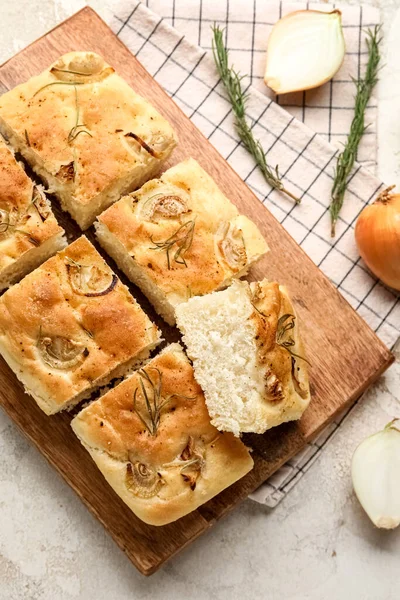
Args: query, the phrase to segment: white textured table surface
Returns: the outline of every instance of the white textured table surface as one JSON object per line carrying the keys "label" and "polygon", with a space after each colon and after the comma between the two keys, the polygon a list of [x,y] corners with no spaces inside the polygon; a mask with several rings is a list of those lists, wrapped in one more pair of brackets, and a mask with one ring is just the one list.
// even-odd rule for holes
{"label": "white textured table surface", "polygon": [[[351,455],[359,441],[385,424],[394,415],[400,416],[400,367],[397,363],[354,410],[318,460],[284,501],[272,512],[248,501],[150,579],[139,575],[98,523],[89,514],[74,494],[36,451],[22,437],[7,417],[0,411],[0,600],[123,600],[140,599],[187,600],[191,599],[294,600],[388,600],[398,598],[398,558],[400,554],[400,531],[382,532],[375,530],[364,515],[353,494],[349,474]],[[400,122],[398,115],[400,96],[400,39],[397,33],[400,26],[400,0],[375,0],[374,4],[381,8],[385,27],[385,63],[380,86],[379,145],[379,175],[388,183],[400,183]],[[80,0],[0,0],[1,28],[0,63],[85,4]],[[104,17],[109,13],[104,2],[98,0],[88,3]],[[119,0],[109,0],[108,5],[117,4]]]}

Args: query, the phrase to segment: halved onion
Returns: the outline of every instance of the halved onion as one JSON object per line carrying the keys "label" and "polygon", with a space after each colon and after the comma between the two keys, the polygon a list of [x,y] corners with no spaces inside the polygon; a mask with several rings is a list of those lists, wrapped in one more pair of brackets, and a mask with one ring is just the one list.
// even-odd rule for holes
{"label": "halved onion", "polygon": [[381,431],[367,438],[357,447],[352,460],[352,479],[355,492],[363,508],[371,520],[379,528],[392,529],[400,525],[400,430],[396,426],[396,421],[392,421]]}
{"label": "halved onion", "polygon": [[71,286],[75,293],[89,297],[104,296],[113,290],[119,280],[116,275],[108,271],[103,270],[94,265],[82,265],[69,259],[66,265]]}
{"label": "halved onion", "polygon": [[341,22],[341,13],[338,9],[329,13],[315,10],[302,10],[288,14],[277,22],[273,28],[268,41],[266,69],[264,79],[266,84],[278,94],[306,90],[320,86],[331,79],[339,69],[342,64],[345,53],[345,45]]}

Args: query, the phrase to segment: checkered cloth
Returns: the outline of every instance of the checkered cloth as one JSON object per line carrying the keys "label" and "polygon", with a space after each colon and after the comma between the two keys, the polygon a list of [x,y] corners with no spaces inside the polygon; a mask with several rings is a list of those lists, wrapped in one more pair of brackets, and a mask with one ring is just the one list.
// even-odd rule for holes
{"label": "checkered cloth", "polygon": [[[191,42],[207,50],[211,49],[211,27],[215,22],[226,29],[226,42],[230,52],[230,59],[238,70],[249,75],[252,85],[264,94],[286,108],[291,114],[338,147],[345,141],[353,117],[354,99],[354,84],[351,77],[357,77],[363,72],[368,54],[363,38],[366,29],[375,27],[379,22],[379,10],[370,6],[347,6],[342,9],[342,23],[346,40],[346,55],[343,65],[331,82],[317,89],[278,96],[263,83],[268,36],[277,20],[291,12],[308,8],[328,12],[332,11],[337,5],[303,2],[285,2],[253,0],[146,0],[146,6],[164,18],[164,22],[173,26]],[[366,112],[366,123],[370,124],[362,139],[358,153],[358,162],[371,170],[375,170],[377,150],[376,124],[377,106],[376,98],[372,97]]]}
{"label": "checkered cloth", "polygon": [[[288,10],[288,4],[263,3],[252,0],[229,0],[217,2],[202,0],[152,0],[147,3],[160,14],[153,13],[143,4],[134,0],[121,0],[121,4],[110,24],[120,38],[231,165],[259,198],[338,288],[347,300],[389,346],[394,344],[400,333],[400,303],[398,295],[385,287],[370,274],[359,257],[354,240],[354,226],[358,215],[364,206],[373,200],[385,185],[358,163],[352,172],[335,239],[330,239],[329,205],[337,148],[327,141],[339,132],[345,133],[348,123],[339,129],[340,114],[352,113],[339,103],[343,99],[348,104],[351,95],[349,73],[356,75],[364,63],[366,48],[360,26],[375,25],[377,13],[366,8],[342,6],[346,40],[354,38],[354,30],[359,41],[356,53],[350,47],[351,65],[346,58],[345,69],[350,72],[344,77],[339,73],[334,85],[328,84],[314,96],[308,93],[300,98],[300,107],[291,101],[284,109],[244,78],[243,83],[249,94],[248,114],[257,137],[261,140],[270,164],[279,166],[286,186],[302,199],[301,205],[295,205],[279,192],[270,188],[239,141],[233,125],[232,114],[210,53],[196,45],[210,46],[211,33],[208,25],[216,19],[227,28],[228,45],[242,44],[250,65],[241,61],[239,49],[231,51],[236,65],[253,74],[253,80],[258,88],[262,71],[257,52],[265,43],[271,23]],[[313,461],[321,448],[340,424],[340,418],[297,457],[288,463],[253,495],[254,499],[270,506],[275,506]],[[308,121],[315,115],[315,126],[323,135],[318,134],[299,121],[286,108]],[[329,112],[328,129],[322,127],[319,119],[320,109]],[[364,149],[373,163],[375,157],[372,143]],[[325,108],[320,108],[320,98],[330,99]],[[251,31],[250,37],[243,33],[245,26]],[[266,15],[261,21],[256,20],[260,13]],[[167,21],[177,26],[178,30],[171,27]],[[375,137],[371,129],[371,141]]]}

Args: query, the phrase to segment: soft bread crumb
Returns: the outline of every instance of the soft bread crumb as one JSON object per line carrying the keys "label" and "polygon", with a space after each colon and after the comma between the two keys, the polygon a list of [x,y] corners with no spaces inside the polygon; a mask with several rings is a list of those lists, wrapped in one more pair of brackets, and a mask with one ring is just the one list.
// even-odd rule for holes
{"label": "soft bread crumb", "polygon": [[[236,281],[226,290],[191,299],[176,308],[177,323],[182,333],[189,357],[193,360],[196,378],[204,392],[212,424],[220,430],[231,431],[237,436],[242,432],[264,433],[267,429],[283,422],[300,418],[309,402],[308,377],[304,361],[297,361],[298,377],[303,387],[300,396],[293,383],[290,353],[276,343],[277,318],[288,312],[295,314],[285,289],[275,284],[269,284],[266,280],[259,285],[264,289],[272,290],[280,300],[280,311],[275,316],[274,325],[263,325],[264,329],[259,327],[262,315],[254,309],[252,294],[248,283]],[[275,380],[282,390],[282,397],[277,400],[268,392]],[[304,353],[296,324],[294,352]],[[271,304],[269,313],[277,307]],[[265,354],[265,345],[271,351]]]}
{"label": "soft bread crumb", "polygon": [[241,431],[258,429],[257,418],[257,405],[263,392],[263,370],[257,367],[256,360],[257,351],[255,339],[255,327],[250,319],[253,309],[250,301],[241,284],[235,283],[225,291],[191,299],[188,303],[176,307],[178,325],[184,334],[183,339],[188,348],[188,354],[194,360],[196,378],[205,392],[207,403],[212,419],[212,424],[221,430],[232,431],[237,437]]}

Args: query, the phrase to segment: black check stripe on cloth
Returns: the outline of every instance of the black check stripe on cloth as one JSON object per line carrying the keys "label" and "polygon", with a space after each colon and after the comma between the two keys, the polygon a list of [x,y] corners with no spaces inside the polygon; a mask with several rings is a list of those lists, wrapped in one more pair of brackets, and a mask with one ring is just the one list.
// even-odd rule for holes
{"label": "black check stripe on cloth", "polygon": [[[147,9],[145,4],[128,2],[114,17],[111,25],[121,39],[232,166],[260,199],[339,289],[345,297],[378,334],[388,346],[392,346],[400,335],[400,298],[370,275],[358,256],[354,241],[354,226],[358,215],[364,206],[385,186],[362,166],[356,165],[352,174],[344,208],[337,229],[337,238],[331,242],[328,206],[337,150],[321,136],[315,133],[280,106],[251,86],[249,81],[244,81],[249,93],[248,111],[254,130],[267,152],[269,163],[278,165],[289,188],[303,199],[301,205],[295,206],[280,193],[270,188],[255,165],[252,157],[245,151],[235,133],[230,107],[226,99],[210,53],[186,40],[185,36],[167,24],[163,18]],[[342,421],[338,420],[298,457],[293,459],[255,494],[252,498],[270,506],[276,505],[310,464],[328,438]]]}
{"label": "black check stripe on cloth", "polygon": [[[346,42],[346,55],[343,65],[331,82],[317,89],[276,97],[277,102],[288,110],[291,114],[338,147],[344,142],[352,120],[355,88],[351,77],[358,77],[363,70],[368,55],[365,40],[365,30],[379,24],[379,10],[371,6],[344,6],[332,4],[305,2],[251,0],[144,0],[147,7],[164,18],[164,21],[176,28],[189,41],[208,50],[211,46],[210,26],[215,22],[226,29],[226,40],[232,62],[239,71],[249,75],[253,86],[268,97],[275,99],[274,93],[266,87],[263,81],[267,42],[273,26],[279,18],[293,11],[308,8],[328,12],[338,7],[342,12],[342,20]],[[358,152],[358,162],[371,170],[376,168],[377,146],[376,122],[377,108],[376,97],[372,97],[366,112],[366,122],[371,124],[364,136]]]}

